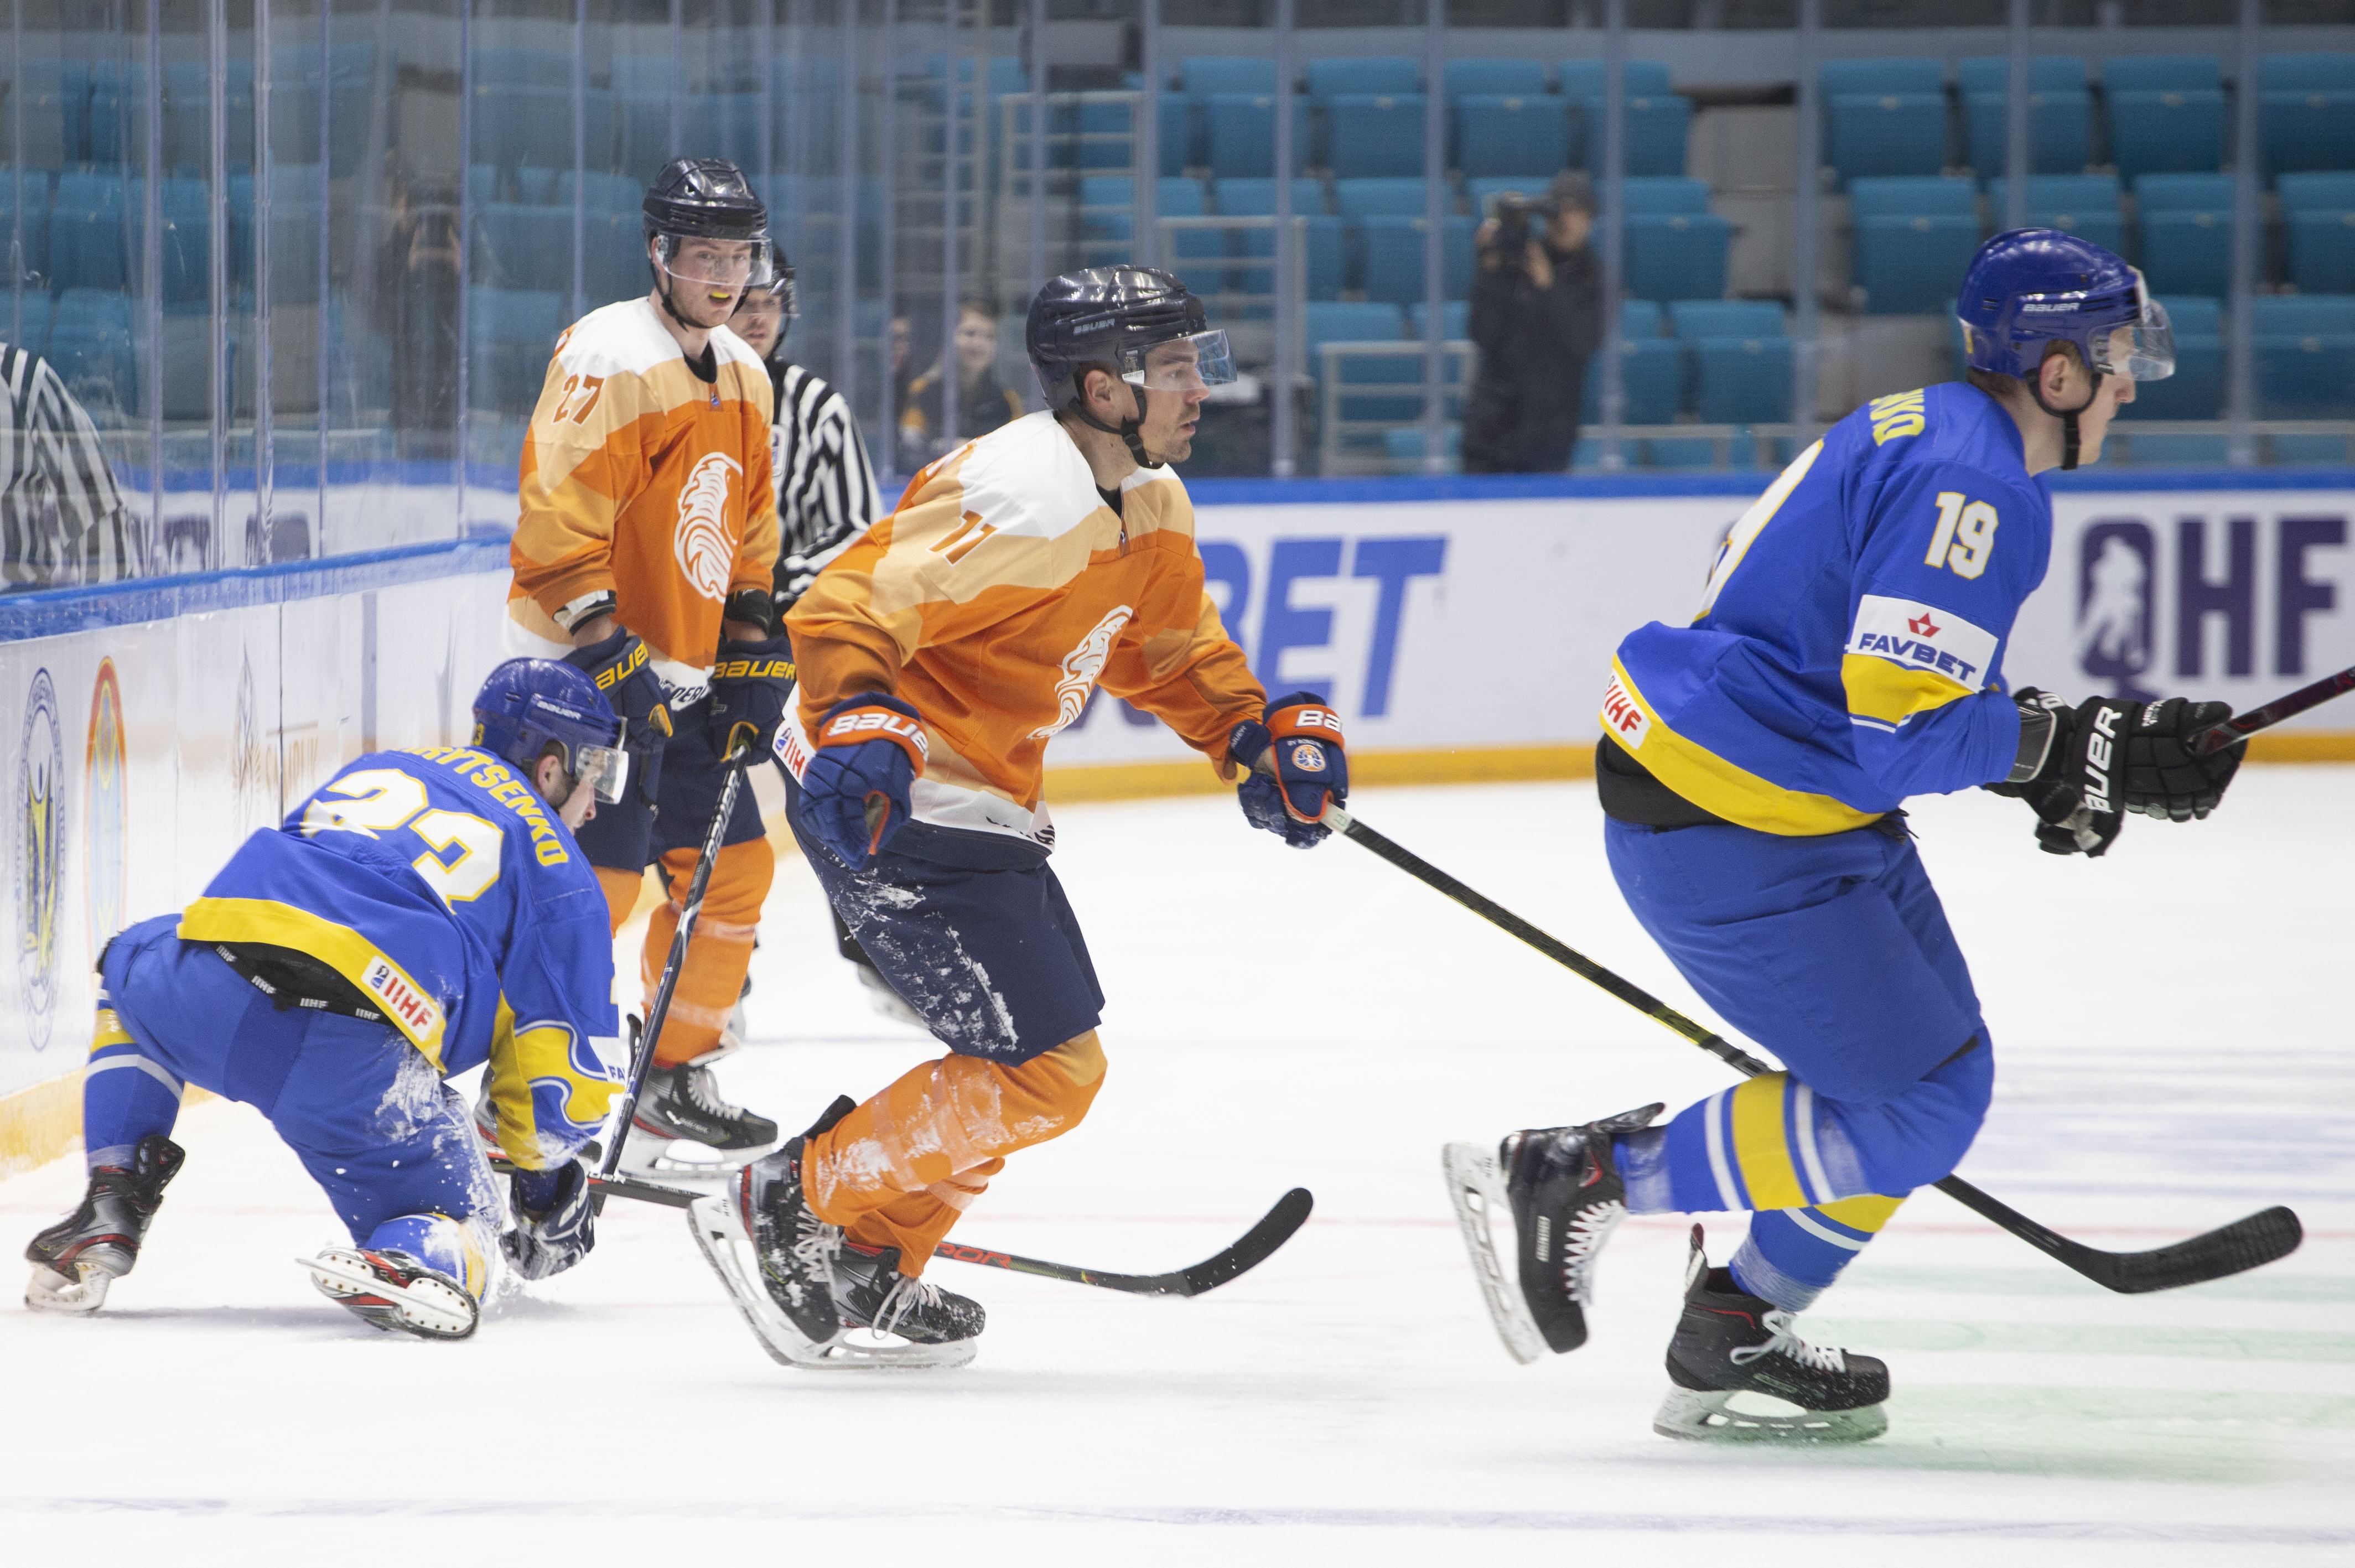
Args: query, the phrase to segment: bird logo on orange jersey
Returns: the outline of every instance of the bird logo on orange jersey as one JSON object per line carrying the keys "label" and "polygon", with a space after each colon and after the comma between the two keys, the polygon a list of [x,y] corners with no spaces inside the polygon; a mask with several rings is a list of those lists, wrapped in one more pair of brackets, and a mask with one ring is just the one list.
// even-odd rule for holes
{"label": "bird logo on orange jersey", "polygon": [[731,479],[743,472],[741,464],[722,453],[710,453],[698,463],[681,489],[679,515],[674,544],[676,559],[684,577],[699,595],[724,603],[733,568],[737,542],[727,528],[726,510]]}
{"label": "bird logo on orange jersey", "polygon": [[1056,720],[1031,731],[1030,739],[1049,739],[1079,719],[1108,658],[1113,642],[1135,612],[1130,605],[1119,605],[1109,612],[1060,663],[1065,674],[1055,688],[1059,709]]}

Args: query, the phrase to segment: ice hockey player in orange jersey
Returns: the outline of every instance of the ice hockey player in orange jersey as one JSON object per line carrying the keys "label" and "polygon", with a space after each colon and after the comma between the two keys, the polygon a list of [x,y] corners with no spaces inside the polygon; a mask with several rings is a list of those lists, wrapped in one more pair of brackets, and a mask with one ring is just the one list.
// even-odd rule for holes
{"label": "ice hockey player in orange jersey", "polygon": [[[630,797],[601,813],[581,837],[618,931],[637,899],[646,867],[659,862],[672,897],[649,921],[642,972],[651,995],[677,930],[683,896],[721,790],[724,738],[737,721],[753,721],[765,746],[790,698],[792,670],[788,643],[776,628],[771,579],[779,547],[770,457],[771,385],[765,366],[725,325],[747,290],[769,287],[774,272],[765,208],[735,165],[723,160],[678,158],[665,168],[643,204],[652,292],[590,313],[559,340],[522,455],[507,635],[511,652],[566,659],[591,675],[627,723],[634,763]],[[744,979],[774,863],[751,789],[740,791],[628,1141],[637,1169],[719,1171],[776,1141],[777,1125],[723,1101],[709,1071]]]}
{"label": "ice hockey player in orange jersey", "polygon": [[786,619],[803,684],[778,736],[795,836],[838,915],[945,1050],[857,1105],[844,1096],[805,1134],[747,1167],[698,1236],[771,1353],[793,1364],[957,1365],[974,1354],[983,1308],[920,1277],[934,1249],[1014,1151],[1070,1131],[1089,1110],[1107,1067],[1096,1029],[1103,999],[1076,918],[1047,859],[1055,836],[1041,785],[1047,742],[1079,716],[1097,686],[1157,716],[1231,780],[1241,771],[1246,817],[1305,848],[1326,836],[1320,818],[1348,790],[1338,719],[1309,693],[1268,701],[1207,595],[1188,493],[1166,464],[1185,458],[1209,387],[1233,378],[1224,333],[1207,329],[1201,304],[1167,272],[1114,266],[1055,278],[1030,305],[1027,346],[1049,407],[967,443],[917,475],[896,509],[823,571]]}

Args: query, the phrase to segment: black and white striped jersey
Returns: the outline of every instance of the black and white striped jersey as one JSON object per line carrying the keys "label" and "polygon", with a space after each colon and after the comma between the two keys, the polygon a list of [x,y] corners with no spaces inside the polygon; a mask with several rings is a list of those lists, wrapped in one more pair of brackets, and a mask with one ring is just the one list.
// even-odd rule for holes
{"label": "black and white striped jersey", "polygon": [[773,367],[775,414],[771,440],[781,548],[773,581],[780,614],[800,596],[819,570],[868,528],[883,513],[872,469],[857,421],[844,398],[825,380],[797,364]]}
{"label": "black and white striped jersey", "polygon": [[46,360],[15,345],[0,345],[0,384],[5,388],[5,421],[0,421],[0,574],[6,588],[63,586],[114,581],[137,574],[133,523],[92,421]]}

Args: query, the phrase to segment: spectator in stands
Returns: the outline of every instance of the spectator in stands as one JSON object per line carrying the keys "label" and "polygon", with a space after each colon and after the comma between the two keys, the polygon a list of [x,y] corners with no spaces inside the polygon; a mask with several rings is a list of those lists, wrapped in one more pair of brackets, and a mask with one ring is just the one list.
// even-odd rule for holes
{"label": "spectator in stands", "polygon": [[5,393],[5,410],[0,410],[0,587],[10,591],[111,581],[140,574],[135,530],[93,422],[45,359],[16,346],[0,344],[0,387]]}
{"label": "spectator in stands", "polygon": [[942,455],[960,443],[985,434],[1023,415],[1020,395],[1001,384],[996,373],[999,333],[995,310],[983,301],[968,300],[960,303],[952,352],[957,374],[957,431],[952,434],[942,430],[943,383],[950,354],[910,384],[900,423],[901,450],[911,469]]}
{"label": "spectator in stands", "polygon": [[890,323],[892,388],[892,426],[896,429],[903,415],[907,405],[911,377],[911,324],[909,316],[897,315]]}
{"label": "spectator in stands", "polygon": [[1475,233],[1479,260],[1471,295],[1469,332],[1480,353],[1479,370],[1464,419],[1463,465],[1466,473],[1558,472],[1567,467],[1576,438],[1587,362],[1604,338],[1600,261],[1588,245],[1595,208],[1591,186],[1582,173],[1558,174],[1545,197],[1522,203],[1507,200]]}

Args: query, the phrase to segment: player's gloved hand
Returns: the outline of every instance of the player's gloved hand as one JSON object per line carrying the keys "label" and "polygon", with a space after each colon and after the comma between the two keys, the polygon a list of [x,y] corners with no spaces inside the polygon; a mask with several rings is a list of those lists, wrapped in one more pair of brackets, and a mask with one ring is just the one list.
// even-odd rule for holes
{"label": "player's gloved hand", "polygon": [[737,724],[750,722],[757,728],[754,755],[766,753],[791,699],[795,672],[789,638],[782,632],[761,641],[723,639],[712,674],[712,738],[714,750],[725,755],[730,735]]}
{"label": "player's gloved hand", "polygon": [[[2090,699],[2073,709],[2056,697],[2030,687],[2015,694],[2023,720],[2022,748],[2010,776],[1987,787],[2027,799],[2040,816],[2039,843],[2051,853],[2101,855],[2115,839],[2127,810],[2176,822],[2201,818],[2217,806],[2239,764],[2243,748],[2237,745],[2201,756],[2192,754],[2192,737],[2232,714],[2227,704],[2173,699],[2148,704],[2105,698]],[[2045,733],[2041,756],[2036,752],[2040,729]]]}
{"label": "player's gloved hand", "polygon": [[929,748],[920,716],[913,706],[896,697],[868,692],[844,700],[831,708],[813,733],[814,753],[801,777],[800,817],[805,827],[846,862],[856,867],[884,848],[909,817],[911,785],[923,771]]}
{"label": "player's gloved hand", "polygon": [[501,1245],[512,1266],[521,1278],[538,1280],[559,1274],[578,1264],[594,1246],[595,1207],[587,1163],[576,1157],[547,1171],[516,1171],[511,1181],[518,1228],[504,1232]]}
{"label": "player's gloved hand", "polygon": [[576,648],[565,656],[566,661],[590,675],[626,726],[626,741],[634,751],[657,752],[672,730],[664,688],[652,667],[651,651],[639,637],[623,628],[597,643]]}
{"label": "player's gloved hand", "polygon": [[1228,754],[1249,772],[1238,793],[1241,809],[1252,826],[1279,834],[1294,848],[1312,848],[1330,832],[1321,820],[1327,805],[1346,804],[1348,775],[1338,714],[1311,692],[1293,692],[1270,703],[1262,720],[1242,721],[1232,728],[1228,740]]}

